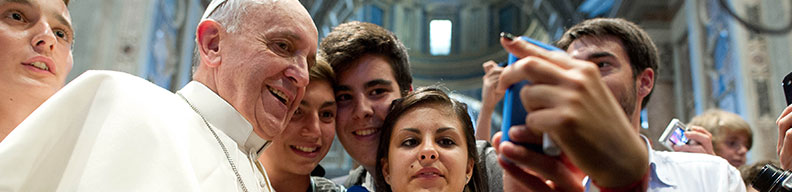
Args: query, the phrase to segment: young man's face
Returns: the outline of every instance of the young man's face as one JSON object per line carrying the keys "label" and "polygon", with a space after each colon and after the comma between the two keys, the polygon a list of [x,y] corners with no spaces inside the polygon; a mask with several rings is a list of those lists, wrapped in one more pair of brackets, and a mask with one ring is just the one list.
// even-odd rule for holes
{"label": "young man's face", "polygon": [[381,126],[388,112],[392,101],[401,97],[400,90],[392,69],[386,59],[381,56],[367,54],[354,61],[351,67],[337,73],[336,100],[338,105],[337,128],[337,136],[351,157],[368,170],[372,169],[376,163],[376,156]]}
{"label": "young man's face", "polygon": [[586,60],[598,65],[603,82],[607,85],[627,115],[631,122],[637,121],[635,114],[639,110],[640,104],[640,100],[636,90],[639,78],[634,78],[632,69],[629,58],[620,39],[612,36],[608,36],[596,37],[586,36],[572,42],[567,51],[573,58]]}
{"label": "young man's face", "polygon": [[336,105],[332,86],[330,82],[323,80],[312,80],[307,87],[305,96],[300,103],[299,107],[291,119],[287,127],[279,136],[272,140],[271,146],[264,150],[264,154],[259,158],[267,167],[268,171],[281,172],[276,175],[309,175],[329,151],[335,135],[335,124]]}
{"label": "young man's face", "polygon": [[0,96],[2,101],[27,100],[34,100],[41,103],[63,87],[66,77],[72,68],[72,56],[73,32],[69,12],[63,0],[0,0],[0,40],[0,44],[3,50],[0,54]]}
{"label": "young man's face", "polygon": [[314,61],[317,47],[317,30],[307,11],[297,0],[269,2],[262,4],[251,3],[252,6],[247,7],[247,14],[242,16],[238,31],[231,33],[226,33],[226,37],[219,42],[221,60],[215,75],[217,76],[217,93],[234,107],[254,128],[254,132],[264,139],[270,140],[280,134],[288,122],[291,115],[296,110],[308,84],[308,70]]}

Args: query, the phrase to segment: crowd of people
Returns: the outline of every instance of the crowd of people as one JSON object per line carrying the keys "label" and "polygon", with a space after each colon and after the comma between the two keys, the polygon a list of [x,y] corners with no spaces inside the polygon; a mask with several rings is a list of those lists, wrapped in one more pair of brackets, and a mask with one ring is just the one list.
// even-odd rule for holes
{"label": "crowd of people", "polygon": [[[72,68],[73,33],[67,0],[0,0],[0,42],[7,50],[1,54],[0,82],[0,191],[746,191],[751,170],[746,164],[746,154],[753,142],[751,127],[738,115],[714,109],[692,118],[686,135],[692,142],[672,148],[675,152],[653,150],[648,138],[639,133],[640,111],[645,108],[653,90],[659,66],[658,50],[646,32],[630,21],[617,18],[588,19],[569,28],[555,45],[566,52],[547,50],[505,34],[499,40],[505,50],[521,59],[505,67],[491,61],[483,63],[482,108],[475,129],[466,105],[449,97],[449,91],[441,87],[413,88],[407,49],[394,34],[377,24],[354,21],[338,25],[319,43],[318,31],[306,9],[296,0],[212,0],[196,29],[196,59],[193,80],[174,94],[134,75],[109,71],[88,71],[64,86],[66,76]],[[511,126],[508,143],[500,140],[507,133],[490,133],[491,114],[509,86],[524,80],[532,82],[520,89],[519,98],[527,112],[524,125]],[[339,184],[325,177],[319,162],[327,155],[335,135],[357,165]],[[788,106],[778,118],[778,164],[784,169],[792,169],[792,106]],[[523,144],[541,145],[545,136],[555,142],[563,154],[552,157]]]}

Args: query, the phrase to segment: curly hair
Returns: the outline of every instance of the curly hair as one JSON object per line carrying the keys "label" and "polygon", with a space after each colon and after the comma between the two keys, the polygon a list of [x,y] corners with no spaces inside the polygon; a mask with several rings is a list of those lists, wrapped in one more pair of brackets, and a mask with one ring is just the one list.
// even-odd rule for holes
{"label": "curly hair", "polygon": [[365,22],[353,21],[336,26],[320,43],[320,53],[328,62],[336,73],[340,73],[353,66],[355,61],[364,55],[369,54],[383,56],[388,60],[400,90],[401,96],[405,95],[409,92],[412,82],[409,66],[409,57],[406,48],[393,33],[375,24]]}

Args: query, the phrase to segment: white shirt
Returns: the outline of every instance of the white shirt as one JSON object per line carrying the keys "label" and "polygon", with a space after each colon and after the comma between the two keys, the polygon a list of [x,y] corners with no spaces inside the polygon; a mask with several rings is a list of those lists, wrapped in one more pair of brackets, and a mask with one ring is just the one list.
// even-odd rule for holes
{"label": "white shirt", "polygon": [[[672,191],[733,192],[745,192],[746,190],[740,172],[726,161],[720,157],[707,154],[680,152],[676,152],[654,151],[649,144],[649,142],[645,136],[641,135],[647,145],[650,164],[650,168],[649,183],[647,191],[658,192]],[[591,183],[587,176],[584,182],[586,186],[586,191],[599,191]]]}
{"label": "white shirt", "polygon": [[[199,115],[179,96],[137,77],[125,73],[105,71],[89,71],[74,80],[44,103],[14,130],[0,145],[0,191],[243,191],[236,176],[217,140]],[[249,123],[229,104],[201,83],[193,81],[179,91],[206,119],[227,149],[248,191],[273,191],[263,169],[256,160],[259,153],[269,142],[258,137]]]}

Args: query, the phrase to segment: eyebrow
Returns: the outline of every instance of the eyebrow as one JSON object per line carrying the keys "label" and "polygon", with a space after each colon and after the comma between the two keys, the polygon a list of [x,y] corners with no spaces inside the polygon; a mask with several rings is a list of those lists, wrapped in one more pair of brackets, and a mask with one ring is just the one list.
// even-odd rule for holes
{"label": "eyebrow", "polygon": [[418,134],[420,134],[420,131],[416,128],[404,128],[406,129],[402,129],[399,131],[403,131],[412,132]]}
{"label": "eyebrow", "polygon": [[364,88],[368,88],[380,85],[390,86],[389,85],[393,84],[393,82],[388,80],[380,79],[376,79],[365,83]]}
{"label": "eyebrow", "polygon": [[601,58],[606,57],[615,57],[615,55],[609,52],[596,52],[591,54],[590,54],[587,59],[588,60]]}
{"label": "eyebrow", "polygon": [[325,102],[319,107],[322,108],[334,105],[335,103],[335,101],[327,101],[329,102]]}
{"label": "eyebrow", "polygon": [[453,130],[453,128],[447,127],[443,127],[439,128],[436,132],[436,133],[440,133],[445,132],[451,130]]}

